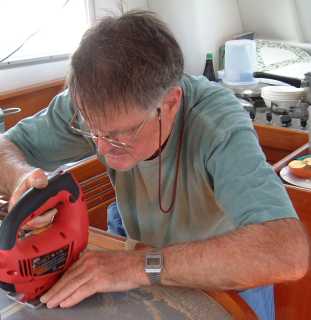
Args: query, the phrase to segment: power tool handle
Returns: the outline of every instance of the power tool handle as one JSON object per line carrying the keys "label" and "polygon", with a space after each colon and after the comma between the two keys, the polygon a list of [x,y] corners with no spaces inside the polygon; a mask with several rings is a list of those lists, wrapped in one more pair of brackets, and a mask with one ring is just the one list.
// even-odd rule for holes
{"label": "power tool handle", "polygon": [[[80,190],[78,185],[70,173],[62,173],[64,174],[57,175],[49,179],[48,186],[43,189],[37,189],[33,188],[26,192],[9,213],[3,221],[0,228],[0,250],[10,250],[15,246],[17,235],[21,225],[28,217],[35,218],[35,216],[42,214],[38,209],[42,208],[47,201],[50,200],[52,206],[62,201],[68,201],[68,193],[70,194],[69,201],[74,202],[80,197]],[[66,191],[68,192],[61,192]]]}

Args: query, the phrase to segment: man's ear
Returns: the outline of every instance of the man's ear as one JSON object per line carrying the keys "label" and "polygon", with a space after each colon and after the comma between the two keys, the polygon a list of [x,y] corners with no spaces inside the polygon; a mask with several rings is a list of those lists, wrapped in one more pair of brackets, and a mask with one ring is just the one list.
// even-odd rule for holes
{"label": "man's ear", "polygon": [[174,117],[177,112],[179,109],[181,101],[182,94],[182,90],[181,87],[176,86],[176,87],[171,88],[167,94],[164,99],[164,104],[166,111],[170,116]]}

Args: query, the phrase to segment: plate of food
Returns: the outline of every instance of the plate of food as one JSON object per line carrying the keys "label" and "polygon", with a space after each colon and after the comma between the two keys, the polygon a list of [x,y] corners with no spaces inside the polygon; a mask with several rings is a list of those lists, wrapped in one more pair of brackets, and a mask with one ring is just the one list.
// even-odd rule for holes
{"label": "plate of food", "polygon": [[280,175],[283,180],[291,184],[301,187],[311,189],[311,154],[309,154],[291,161],[289,164],[280,171]]}

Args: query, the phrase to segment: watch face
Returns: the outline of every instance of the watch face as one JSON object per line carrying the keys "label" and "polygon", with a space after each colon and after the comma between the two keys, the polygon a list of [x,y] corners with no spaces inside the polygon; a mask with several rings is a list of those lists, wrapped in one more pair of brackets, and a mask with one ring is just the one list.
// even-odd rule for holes
{"label": "watch face", "polygon": [[151,256],[147,257],[147,262],[146,262],[148,267],[154,267],[152,266],[159,267],[161,264],[161,258],[159,257],[154,256]]}
{"label": "watch face", "polygon": [[163,259],[161,254],[147,254],[145,257],[145,272],[150,273],[160,273],[163,265]]}

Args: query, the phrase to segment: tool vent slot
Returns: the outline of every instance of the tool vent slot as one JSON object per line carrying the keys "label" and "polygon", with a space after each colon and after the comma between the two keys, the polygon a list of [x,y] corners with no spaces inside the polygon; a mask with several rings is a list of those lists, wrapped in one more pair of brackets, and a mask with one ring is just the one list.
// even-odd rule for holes
{"label": "tool vent slot", "polygon": [[27,262],[29,273],[29,275],[32,275],[32,266],[30,258],[29,260],[28,258]]}
{"label": "tool vent slot", "polygon": [[26,260],[19,260],[18,262],[21,276],[26,277],[27,277],[32,275],[31,268],[31,261],[28,259],[24,259]]}
{"label": "tool vent slot", "polygon": [[19,268],[21,276],[25,277],[24,276],[24,270],[22,264],[23,263],[19,260],[18,262],[19,266]]}
{"label": "tool vent slot", "polygon": [[69,246],[69,251],[67,259],[68,262],[68,257],[69,259],[72,255],[73,249],[73,242],[71,242]]}

